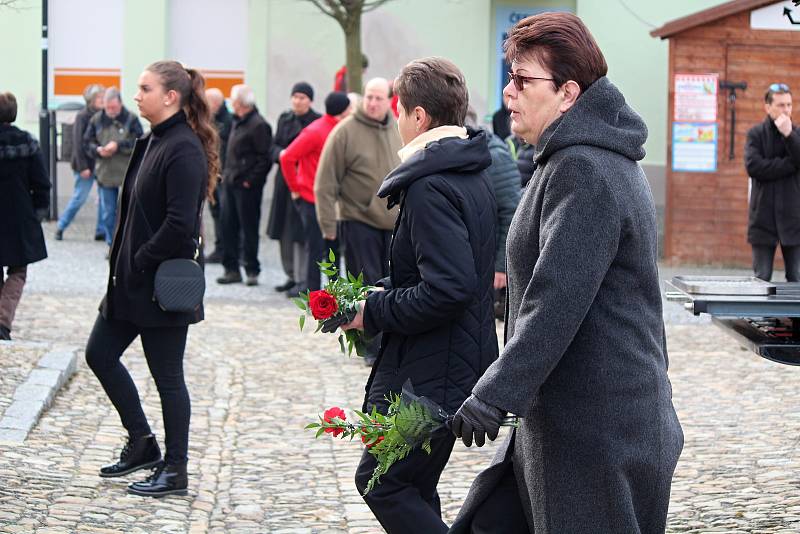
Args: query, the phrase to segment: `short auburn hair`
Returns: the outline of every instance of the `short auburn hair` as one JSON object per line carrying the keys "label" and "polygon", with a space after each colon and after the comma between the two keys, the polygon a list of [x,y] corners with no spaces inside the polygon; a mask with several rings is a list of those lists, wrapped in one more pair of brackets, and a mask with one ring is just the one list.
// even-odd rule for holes
{"label": "short auburn hair", "polygon": [[584,23],[575,14],[564,12],[547,12],[521,19],[510,31],[504,45],[506,58],[509,63],[525,58],[534,58],[552,75],[556,89],[571,79],[579,85],[582,93],[594,82],[607,74],[607,63],[596,41]]}
{"label": "short auburn hair", "polygon": [[468,91],[464,75],[452,61],[441,57],[428,57],[415,60],[405,66],[395,81],[394,89],[404,109],[408,112],[418,106],[423,108],[431,118],[431,128],[446,125],[463,126],[469,103]]}
{"label": "short auburn hair", "polygon": [[15,122],[17,115],[17,102],[15,96],[10,92],[0,93],[0,124],[8,123],[9,124]]}

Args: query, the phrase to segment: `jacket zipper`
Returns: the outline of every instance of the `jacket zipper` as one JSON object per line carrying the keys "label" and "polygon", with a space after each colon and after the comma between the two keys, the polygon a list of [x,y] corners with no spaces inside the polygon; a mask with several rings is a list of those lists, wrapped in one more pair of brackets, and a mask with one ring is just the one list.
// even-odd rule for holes
{"label": "jacket zipper", "polygon": [[[138,168],[132,187],[134,190],[138,183],[138,179],[142,166],[144,163],[152,141],[152,131]],[[115,258],[112,279],[112,287],[116,287],[119,258],[119,251],[117,251]],[[124,195],[124,182],[120,193],[117,207],[118,219],[121,223],[121,206]],[[124,242],[127,226],[127,218],[126,223],[122,228],[121,242]],[[115,236],[112,241],[111,248],[112,254],[116,243],[117,232],[115,232]],[[132,189],[128,208],[130,208],[130,202],[135,201],[134,192]]]}

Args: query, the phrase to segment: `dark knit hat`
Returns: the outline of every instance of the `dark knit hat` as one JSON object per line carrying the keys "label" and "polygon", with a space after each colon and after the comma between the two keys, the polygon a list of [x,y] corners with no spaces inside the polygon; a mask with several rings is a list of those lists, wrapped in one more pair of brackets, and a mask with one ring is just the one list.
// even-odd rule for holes
{"label": "dark knit hat", "polygon": [[336,116],[345,111],[350,105],[350,101],[346,93],[337,91],[329,93],[325,100],[325,106],[326,114]]}
{"label": "dark knit hat", "polygon": [[311,85],[306,82],[298,82],[292,87],[291,94],[292,96],[296,93],[300,93],[308,96],[311,101],[314,97],[314,91]]}

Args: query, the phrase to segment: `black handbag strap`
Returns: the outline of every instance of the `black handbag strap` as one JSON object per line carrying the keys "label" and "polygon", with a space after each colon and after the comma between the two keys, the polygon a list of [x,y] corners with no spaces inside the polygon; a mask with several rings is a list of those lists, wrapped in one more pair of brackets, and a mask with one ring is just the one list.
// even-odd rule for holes
{"label": "black handbag strap", "polygon": [[[141,169],[144,164],[150,148],[153,137],[151,133],[141,161],[136,173],[131,194],[133,202],[137,207],[148,228],[151,237],[155,234],[149,222],[146,214],[140,204],[137,193],[137,185]],[[205,196],[201,197],[196,226],[193,233],[197,238],[192,237],[195,245],[195,250],[194,259],[198,259],[202,239],[199,228],[204,206]]]}

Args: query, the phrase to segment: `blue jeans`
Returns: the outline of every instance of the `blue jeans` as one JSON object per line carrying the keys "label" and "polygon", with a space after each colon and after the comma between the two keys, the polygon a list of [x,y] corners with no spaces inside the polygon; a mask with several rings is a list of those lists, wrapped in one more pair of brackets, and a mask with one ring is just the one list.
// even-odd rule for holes
{"label": "blue jeans", "polygon": [[98,188],[100,196],[101,216],[103,230],[105,234],[105,241],[110,247],[112,242],[116,219],[117,201],[119,188],[115,187],[105,187],[98,184]]}
{"label": "blue jeans", "polygon": [[[63,231],[68,227],[80,209],[84,204],[88,197],[96,178],[94,174],[87,178],[82,178],[78,172],[74,172],[75,181],[73,194],[65,210],[57,223],[57,229]],[[101,217],[101,207],[98,205],[96,229],[95,233],[99,235],[104,233]]]}

